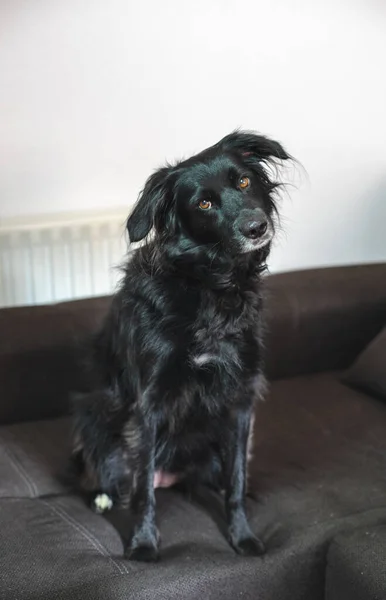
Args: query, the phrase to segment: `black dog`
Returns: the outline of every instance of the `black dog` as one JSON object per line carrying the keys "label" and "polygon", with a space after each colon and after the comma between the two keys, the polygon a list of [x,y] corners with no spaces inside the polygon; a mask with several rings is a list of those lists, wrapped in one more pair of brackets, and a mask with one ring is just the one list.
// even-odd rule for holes
{"label": "black dog", "polygon": [[160,169],[149,178],[127,223],[130,241],[137,242],[152,234],[127,264],[122,285],[113,300],[110,312],[94,344],[91,390],[79,400],[75,409],[75,457],[82,468],[84,485],[95,492],[94,500],[97,511],[110,508],[113,502],[129,507],[135,520],[126,550],[127,558],[153,561],[158,555],[159,540],[156,526],[154,485],[182,479],[189,484],[203,483],[225,491],[228,537],[233,548],[242,555],[260,555],[264,550],[263,543],[251,532],[244,509],[247,445],[254,402],[264,390],[262,355],[262,275],[274,233],[276,183],[270,167],[291,158],[280,144],[265,137],[245,132],[235,132],[201,153],[175,165]]}

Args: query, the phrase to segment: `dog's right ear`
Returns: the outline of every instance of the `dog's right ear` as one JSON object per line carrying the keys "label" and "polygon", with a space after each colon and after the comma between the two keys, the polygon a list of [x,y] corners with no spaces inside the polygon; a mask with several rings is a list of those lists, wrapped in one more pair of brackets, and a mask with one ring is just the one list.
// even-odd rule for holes
{"label": "dog's right ear", "polygon": [[130,242],[139,242],[147,236],[153,227],[156,212],[165,206],[168,192],[168,177],[170,169],[165,167],[160,169],[150,176],[145,185],[132,212],[127,221],[127,228],[129,235]]}

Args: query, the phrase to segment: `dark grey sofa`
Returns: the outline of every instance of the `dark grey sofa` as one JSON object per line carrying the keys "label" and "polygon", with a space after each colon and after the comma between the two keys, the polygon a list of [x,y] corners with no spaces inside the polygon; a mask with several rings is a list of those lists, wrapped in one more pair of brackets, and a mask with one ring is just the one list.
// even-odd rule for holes
{"label": "dark grey sofa", "polygon": [[95,600],[145,599],[250,600],[386,600],[386,403],[342,384],[342,373],[386,323],[386,264],[316,270],[270,276],[267,280],[269,325],[267,343],[267,366],[272,383],[269,399],[257,407],[253,457],[250,470],[251,496],[247,502],[253,528],[267,543],[268,552],[262,559],[236,557],[222,535],[222,501],[203,489],[190,500],[175,490],[157,490],[158,518],[162,539],[162,560],[156,564],[129,563],[123,559],[121,535],[125,534],[126,515],[113,511],[108,519],[92,514],[64,474],[69,448],[68,392],[83,384],[76,358],[86,335],[95,328],[108,307],[109,299],[95,299],[44,307],[4,309],[0,313],[0,600],[48,599]]}

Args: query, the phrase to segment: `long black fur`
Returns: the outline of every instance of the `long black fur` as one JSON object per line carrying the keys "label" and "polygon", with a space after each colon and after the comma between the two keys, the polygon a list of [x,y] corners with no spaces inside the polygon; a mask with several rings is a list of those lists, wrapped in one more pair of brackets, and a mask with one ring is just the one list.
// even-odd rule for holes
{"label": "long black fur", "polygon": [[[126,555],[131,559],[152,560],[157,558],[159,542],[155,519],[154,474],[156,470],[177,474],[190,484],[203,483],[225,490],[229,542],[239,554],[258,555],[264,551],[263,543],[253,534],[247,521],[244,506],[248,438],[254,403],[264,390],[262,350],[262,277],[275,226],[277,182],[273,180],[271,167],[291,158],[280,144],[260,135],[236,131],[210,148],[186,160],[159,170],[149,178],[127,223],[130,240],[136,242],[146,239],[142,247],[134,251],[126,267],[121,287],[113,299],[111,310],[94,342],[89,392],[77,400],[75,407],[74,455],[82,472],[83,484],[96,493],[108,494],[116,504],[130,507],[135,523],[127,544]],[[240,184],[242,177],[249,177],[249,186],[244,190]],[[209,209],[200,208],[200,201],[212,203]]]}

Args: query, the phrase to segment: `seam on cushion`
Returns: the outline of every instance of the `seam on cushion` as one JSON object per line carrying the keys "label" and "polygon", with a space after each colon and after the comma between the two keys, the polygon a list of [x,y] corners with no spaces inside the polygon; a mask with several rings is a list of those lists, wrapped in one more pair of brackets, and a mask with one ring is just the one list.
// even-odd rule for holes
{"label": "seam on cushion", "polygon": [[5,442],[2,446],[5,452],[9,459],[11,464],[15,470],[19,475],[26,485],[30,493],[32,498],[38,497],[38,494],[36,486],[32,479],[29,476],[24,467],[15,454],[9,448]]}
{"label": "seam on cushion", "polygon": [[125,573],[128,574],[129,572],[125,564],[120,564],[111,556],[107,550],[91,532],[80,523],[68,514],[62,507],[54,506],[46,501],[39,498],[40,501],[59,516],[68,524],[70,525],[88,541],[103,557],[108,558],[113,565],[117,568],[121,575]]}

